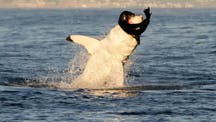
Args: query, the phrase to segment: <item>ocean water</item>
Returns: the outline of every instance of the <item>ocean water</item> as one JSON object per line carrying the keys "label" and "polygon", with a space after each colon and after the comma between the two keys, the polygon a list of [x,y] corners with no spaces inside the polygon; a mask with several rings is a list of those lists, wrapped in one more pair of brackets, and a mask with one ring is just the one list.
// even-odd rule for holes
{"label": "ocean water", "polygon": [[[88,35],[100,39],[106,36],[110,29],[117,24],[119,13],[126,9],[51,9],[47,10],[27,9],[0,9],[0,117],[2,122],[41,121],[99,121],[122,122],[132,121],[141,122],[162,122],[166,121],[175,122],[216,122],[216,20],[216,9],[152,9],[152,17],[151,22],[147,30],[141,37],[141,43],[130,58],[126,67],[127,73],[126,78],[130,88],[103,90],[88,90],[82,89],[74,91],[69,89],[65,89],[61,87],[63,83],[65,87],[71,79],[79,74],[85,60],[85,52],[83,48],[79,46],[66,41],[65,39],[68,35],[73,34]],[[137,13],[142,13],[142,9],[128,9]],[[76,72],[70,73],[71,69]]]}

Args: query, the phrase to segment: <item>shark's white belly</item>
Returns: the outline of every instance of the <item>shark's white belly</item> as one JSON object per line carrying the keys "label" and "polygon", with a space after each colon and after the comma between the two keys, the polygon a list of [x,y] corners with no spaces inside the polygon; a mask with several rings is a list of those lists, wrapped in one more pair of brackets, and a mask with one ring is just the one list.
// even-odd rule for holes
{"label": "shark's white belly", "polygon": [[95,54],[90,57],[82,74],[74,81],[72,86],[76,88],[106,88],[119,87],[123,87],[124,85],[124,77],[123,66],[121,62],[122,61],[117,60],[105,51],[100,51],[100,52]]}
{"label": "shark's white belly", "polygon": [[[123,63],[133,51],[136,47],[137,43],[136,39],[130,35],[126,33],[117,25],[111,31],[107,36],[107,37],[102,40],[98,42],[93,40],[89,38],[89,39],[96,44],[92,45],[94,43],[89,44],[82,40],[77,42],[78,43],[85,46],[89,53],[91,54],[88,60],[85,68],[83,72],[78,78],[73,81],[72,86],[74,88],[106,88],[123,87],[124,85],[124,74]],[[79,39],[86,39],[86,37],[76,36]]]}

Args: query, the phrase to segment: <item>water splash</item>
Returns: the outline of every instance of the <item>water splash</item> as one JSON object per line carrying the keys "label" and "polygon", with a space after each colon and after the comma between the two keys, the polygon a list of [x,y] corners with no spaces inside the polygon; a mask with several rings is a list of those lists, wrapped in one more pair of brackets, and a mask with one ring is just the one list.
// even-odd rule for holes
{"label": "water splash", "polygon": [[[74,57],[72,58],[68,64],[68,67],[64,70],[62,71],[55,67],[51,66],[49,66],[47,75],[43,76],[41,76],[36,80],[28,79],[25,81],[25,85],[27,86],[34,87],[43,87],[59,89],[68,89],[72,90],[72,82],[80,75],[81,75],[84,70],[85,67],[88,59],[88,53],[84,50],[82,50],[78,52],[80,53],[76,53]],[[125,85],[129,87],[128,80],[129,82],[132,78],[133,80],[133,76],[129,75],[128,72],[129,71],[131,66],[133,66],[136,58],[132,59],[134,60],[131,59],[126,62],[124,66],[124,71]]]}
{"label": "water splash", "polygon": [[83,71],[85,67],[88,57],[88,55],[86,51],[80,51],[79,53],[75,54],[75,55],[70,61],[67,68],[63,70],[63,71],[56,67],[55,67],[52,65],[49,66],[48,69],[47,75],[42,76],[40,75],[39,74],[39,78],[33,79],[35,78],[28,78],[23,82],[16,85],[17,86],[22,86],[35,87],[46,88],[63,89],[70,89],[72,81],[80,75]]}
{"label": "water splash", "polygon": [[81,51],[75,55],[71,60],[69,63],[68,67],[63,73],[61,77],[61,83],[59,84],[60,86],[60,88],[64,88],[69,89],[73,87],[71,86],[73,81],[83,72],[86,65],[88,59],[88,55],[86,51]]}
{"label": "water splash", "polygon": [[81,51],[75,55],[73,59],[71,59],[71,61],[69,63],[68,67],[64,72],[64,76],[62,78],[63,81],[73,81],[75,79],[83,72],[86,65],[88,59],[88,55],[86,51]]}

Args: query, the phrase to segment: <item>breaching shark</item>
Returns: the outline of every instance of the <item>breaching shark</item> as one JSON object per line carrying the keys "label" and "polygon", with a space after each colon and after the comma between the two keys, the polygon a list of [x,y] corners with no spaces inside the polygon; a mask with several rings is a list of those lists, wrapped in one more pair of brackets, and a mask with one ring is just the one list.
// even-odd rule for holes
{"label": "breaching shark", "polygon": [[124,65],[129,57],[135,49],[140,43],[140,36],[146,29],[150,22],[151,13],[150,12],[150,8],[148,8],[143,11],[145,15],[145,20],[142,15],[137,15],[129,11],[124,11],[120,14],[119,18],[118,23],[109,33],[104,39],[100,40],[95,39],[87,36],[77,35],[71,35],[66,38],[66,40],[82,45],[86,49],[89,54],[88,60],[83,72],[71,83],[71,88],[76,89],[82,88],[93,89],[97,89],[116,88],[125,86],[124,75]]}

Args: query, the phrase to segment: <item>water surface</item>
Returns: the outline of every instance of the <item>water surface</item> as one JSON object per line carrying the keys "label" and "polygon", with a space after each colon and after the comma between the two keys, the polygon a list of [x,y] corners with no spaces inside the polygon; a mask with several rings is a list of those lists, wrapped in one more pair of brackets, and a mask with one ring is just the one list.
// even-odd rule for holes
{"label": "water surface", "polygon": [[[216,10],[212,9],[153,9],[152,20],[147,30],[141,37],[141,43],[130,58],[129,61],[130,68],[126,67],[128,72],[126,77],[128,84],[139,87],[121,89],[99,90],[79,90],[73,91],[66,89],[62,89],[58,87],[59,83],[67,83],[69,78],[74,76],[68,76],[68,72],[72,66],[76,66],[82,64],[82,55],[83,48],[64,40],[68,35],[73,34],[88,35],[100,39],[104,37],[115,24],[117,24],[119,14],[124,9],[76,9],[56,10],[0,9],[0,100],[0,115],[1,121],[75,121],[151,121],[156,122],[169,121],[173,122],[192,121],[196,122],[201,121],[206,121],[211,122],[216,121],[216,38],[215,32],[216,30]],[[143,11],[136,9],[129,9],[139,13]],[[79,58],[75,60],[71,60],[75,57]]]}

